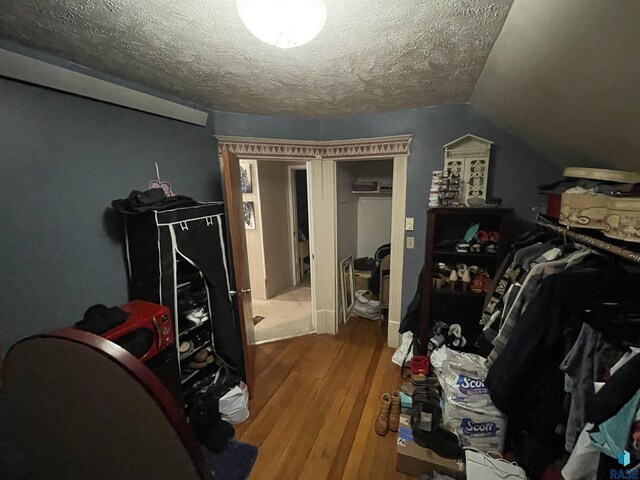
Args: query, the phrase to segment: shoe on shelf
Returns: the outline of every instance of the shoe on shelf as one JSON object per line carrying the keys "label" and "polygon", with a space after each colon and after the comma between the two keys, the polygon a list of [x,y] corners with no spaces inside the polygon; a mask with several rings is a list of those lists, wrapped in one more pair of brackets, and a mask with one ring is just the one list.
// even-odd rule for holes
{"label": "shoe on shelf", "polygon": [[390,409],[388,427],[390,431],[398,432],[401,409],[401,403],[400,394],[397,390],[392,393],[391,398],[391,402]]}
{"label": "shoe on shelf", "polygon": [[476,242],[481,245],[487,245],[489,242],[489,235],[486,231],[482,230],[480,230],[476,233],[475,240]]}
{"label": "shoe on shelf", "polygon": [[387,433],[389,425],[389,421],[390,407],[391,401],[389,393],[385,393],[381,396],[380,403],[379,413],[375,423],[375,432],[379,435],[383,436]]}
{"label": "shoe on shelf", "polygon": [[488,290],[488,285],[490,285],[491,279],[487,271],[483,269],[479,269],[476,275],[473,277],[470,288],[473,293],[480,294],[484,292],[486,287]]}
{"label": "shoe on shelf", "polygon": [[178,297],[178,310],[181,312],[187,312],[196,308],[207,304],[207,292],[203,282],[193,283],[189,284],[180,290]]}
{"label": "shoe on shelf", "polygon": [[192,310],[192,311],[185,315],[185,318],[196,325],[200,325],[209,320],[209,316],[208,313],[204,307],[199,307]]}

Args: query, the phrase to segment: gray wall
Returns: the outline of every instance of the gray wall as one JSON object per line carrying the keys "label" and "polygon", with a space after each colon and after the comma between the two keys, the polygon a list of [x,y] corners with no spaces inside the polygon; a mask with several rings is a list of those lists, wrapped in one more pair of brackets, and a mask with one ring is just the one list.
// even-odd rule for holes
{"label": "gray wall", "polygon": [[403,314],[414,295],[418,276],[424,257],[426,230],[426,211],[431,172],[436,169],[441,169],[443,164],[443,145],[465,134],[470,133],[493,141],[489,185],[490,194],[504,199],[504,206],[513,207],[521,218],[531,218],[530,208],[540,202],[534,186],[556,179],[561,174],[561,170],[489,120],[486,116],[467,104],[458,104],[380,114],[364,115],[326,121],[322,122],[323,140],[332,140],[403,134],[413,134],[408,165],[408,176],[406,216],[415,218],[414,232],[406,234],[415,236],[415,250],[405,250],[402,307]]}
{"label": "gray wall", "polygon": [[121,222],[105,212],[112,199],[126,197],[132,189],[144,190],[155,175],[154,162],[158,162],[162,178],[171,182],[175,192],[192,196],[199,200],[222,199],[213,125],[203,128],[131,110],[0,78],[0,179],[1,271],[3,279],[0,300],[3,312],[0,322],[0,348],[5,349],[21,337],[47,329],[68,325],[80,319],[88,306],[97,303],[116,305],[127,301],[126,273],[121,252]]}

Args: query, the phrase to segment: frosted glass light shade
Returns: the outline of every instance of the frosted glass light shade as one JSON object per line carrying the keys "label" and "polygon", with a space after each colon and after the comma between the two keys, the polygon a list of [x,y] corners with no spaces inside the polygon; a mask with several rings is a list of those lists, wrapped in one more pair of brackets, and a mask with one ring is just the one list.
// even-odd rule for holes
{"label": "frosted glass light shade", "polygon": [[263,42],[282,48],[289,48],[299,46],[307,43],[314,39],[321,31],[326,21],[327,13],[323,0],[237,0],[237,9],[240,16],[247,29]]}

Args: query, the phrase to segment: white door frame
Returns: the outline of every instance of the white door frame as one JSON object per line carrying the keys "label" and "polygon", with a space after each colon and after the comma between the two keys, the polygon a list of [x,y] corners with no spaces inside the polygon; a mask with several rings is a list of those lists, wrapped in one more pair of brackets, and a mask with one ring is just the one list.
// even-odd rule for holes
{"label": "white door frame", "polygon": [[[398,330],[401,318],[402,289],[405,225],[407,172],[408,155],[386,157],[379,157],[374,160],[393,160],[392,199],[391,232],[391,254],[390,267],[392,282],[390,282],[388,319],[388,329],[387,342],[389,346],[395,347],[399,345],[399,337]],[[334,188],[332,199],[333,225],[326,224],[324,229],[332,229],[333,242],[336,247],[334,258],[339,262],[337,258],[337,181],[336,168],[338,162],[371,161],[370,157],[351,157],[332,160],[334,167],[331,174],[331,181]],[[336,315],[334,330],[336,333],[340,322]],[[337,307],[339,291],[336,286],[335,301]]]}
{"label": "white door frame", "polygon": [[396,280],[390,284],[388,345],[395,347],[399,344],[399,335],[397,331],[401,317],[404,241],[404,233],[406,202],[407,168],[411,135],[394,136],[338,141],[301,141],[244,137],[216,136],[220,150],[224,146],[243,159],[264,159],[286,161],[306,161],[310,218],[310,245],[313,325],[318,333],[336,334],[338,322],[337,313],[337,269],[336,254],[337,250],[336,225],[337,214],[336,179],[336,160],[353,160],[394,159],[392,204],[391,269]]}
{"label": "white door frame", "polygon": [[[292,255],[291,262],[293,285],[296,286],[300,283],[300,277],[302,276],[299,271],[298,246],[297,231],[298,233],[297,222],[298,217],[297,206],[297,191],[296,184],[294,180],[295,171],[308,171],[306,165],[289,165],[287,170],[288,182],[289,220],[289,236],[291,244],[291,249]],[[307,174],[307,197],[309,197],[308,193],[309,189],[309,178]],[[309,211],[309,206],[307,203],[307,208]]]}

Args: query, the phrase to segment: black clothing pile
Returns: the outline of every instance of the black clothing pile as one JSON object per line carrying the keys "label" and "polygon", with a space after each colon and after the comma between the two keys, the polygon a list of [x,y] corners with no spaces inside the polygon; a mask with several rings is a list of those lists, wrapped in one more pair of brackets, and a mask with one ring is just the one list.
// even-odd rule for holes
{"label": "black clothing pile", "polygon": [[181,207],[193,206],[199,204],[193,198],[181,195],[176,195],[167,197],[165,191],[161,188],[154,188],[144,191],[132,190],[127,198],[114,200],[112,202],[112,207],[121,213],[126,214],[135,214],[142,213],[153,210],[166,210]]}
{"label": "black clothing pile", "polygon": [[75,327],[80,330],[86,331],[96,335],[100,335],[124,323],[127,319],[129,314],[118,307],[113,307],[109,308],[102,304],[96,304],[87,309],[82,320],[75,323]]}

